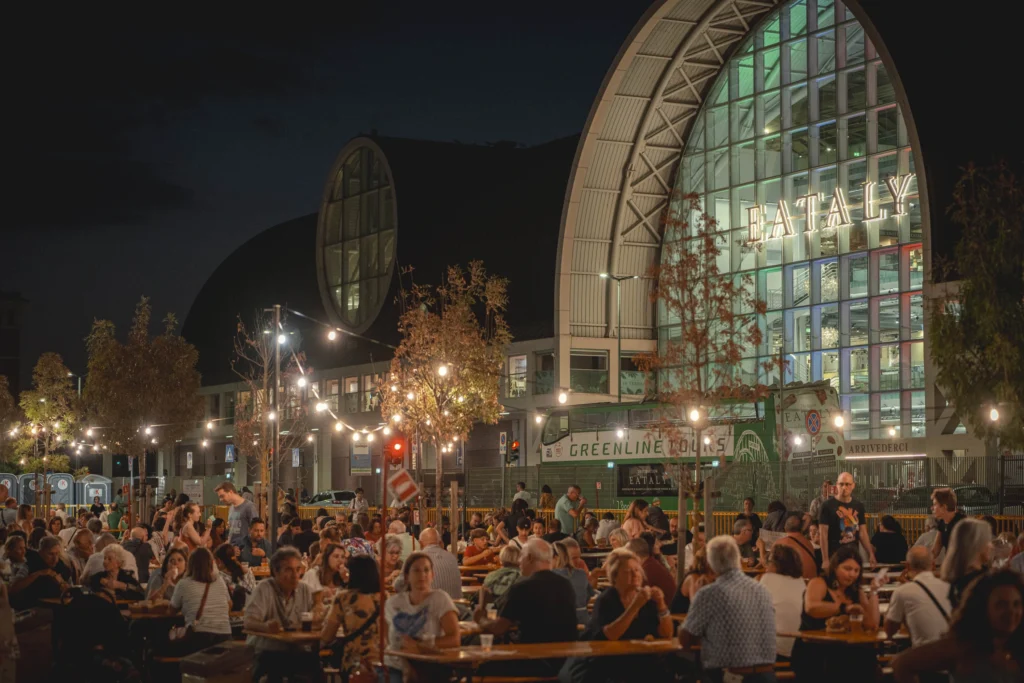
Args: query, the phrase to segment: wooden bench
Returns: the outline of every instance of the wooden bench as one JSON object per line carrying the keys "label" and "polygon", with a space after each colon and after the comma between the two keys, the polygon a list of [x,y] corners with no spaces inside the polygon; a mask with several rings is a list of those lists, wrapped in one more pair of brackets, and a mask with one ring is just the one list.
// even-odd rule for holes
{"label": "wooden bench", "polygon": [[[475,676],[472,680],[476,683],[555,683],[560,680],[557,676],[551,677],[528,677],[506,676]],[[461,678],[458,683],[466,683],[469,679]]]}
{"label": "wooden bench", "polygon": [[790,680],[795,680],[796,676],[795,672],[791,671],[783,670],[775,673],[777,681]]}

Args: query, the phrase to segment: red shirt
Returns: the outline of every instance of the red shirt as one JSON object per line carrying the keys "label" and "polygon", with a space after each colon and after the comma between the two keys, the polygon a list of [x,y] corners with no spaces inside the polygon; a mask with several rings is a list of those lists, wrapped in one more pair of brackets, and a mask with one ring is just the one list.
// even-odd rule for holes
{"label": "red shirt", "polygon": [[480,554],[484,552],[475,546],[475,544],[470,544],[466,549],[463,554],[464,559],[471,558]]}
{"label": "red shirt", "polygon": [[670,572],[664,566],[660,561],[653,556],[649,556],[644,562],[642,566],[645,576],[644,586],[655,586],[661,589],[665,597],[666,604],[670,604],[676,591],[676,583]]}

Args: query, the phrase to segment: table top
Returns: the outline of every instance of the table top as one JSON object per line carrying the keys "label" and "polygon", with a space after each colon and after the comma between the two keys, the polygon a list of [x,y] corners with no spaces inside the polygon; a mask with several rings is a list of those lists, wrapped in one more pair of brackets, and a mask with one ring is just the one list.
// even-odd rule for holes
{"label": "table top", "polygon": [[262,637],[282,642],[294,644],[306,644],[320,641],[320,629],[315,628],[311,631],[283,631],[275,633],[260,632],[247,630],[242,631],[247,635],[252,636]]}
{"label": "table top", "polygon": [[[886,642],[889,638],[883,629],[872,632],[866,632],[858,628],[850,631],[835,633],[831,633],[823,629],[793,632],[778,632],[778,636],[799,638],[807,642],[840,643],[850,645],[876,645]],[[909,636],[899,632],[893,639],[905,638]]]}
{"label": "table top", "polygon": [[[49,605],[60,606],[63,604],[61,598],[57,597],[58,598],[41,598],[39,602]],[[134,600],[116,599],[115,604],[119,606],[126,607],[140,602],[140,600]]]}
{"label": "table top", "polygon": [[472,636],[482,633],[482,629],[480,625],[474,621],[459,621],[460,634],[463,636]]}
{"label": "table top", "polygon": [[466,585],[462,587],[462,593],[465,595],[477,593],[481,590],[482,586],[480,585]]}
{"label": "table top", "polygon": [[545,643],[502,645],[495,645],[489,653],[478,646],[471,646],[444,649],[430,654],[408,652],[397,650],[388,650],[386,654],[404,658],[412,661],[450,666],[461,665],[475,665],[488,660],[520,660],[559,659],[571,657],[589,657],[671,653],[681,649],[677,639],[673,638],[647,641],[576,641],[557,643]]}
{"label": "table top", "polygon": [[501,569],[501,565],[489,564],[477,564],[475,565],[460,565],[459,568],[461,573],[488,573],[497,569]]}

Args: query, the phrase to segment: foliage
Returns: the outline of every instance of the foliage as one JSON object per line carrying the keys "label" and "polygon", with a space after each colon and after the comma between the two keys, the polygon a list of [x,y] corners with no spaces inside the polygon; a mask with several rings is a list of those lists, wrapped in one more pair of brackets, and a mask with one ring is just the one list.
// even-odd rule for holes
{"label": "foliage", "polygon": [[[305,445],[309,417],[306,402],[300,399],[302,391],[296,384],[304,369],[308,374],[313,368],[304,367],[305,355],[301,352],[285,352],[285,348],[293,349],[297,344],[294,339],[289,341],[290,346],[282,349],[282,369],[281,386],[285,389],[281,394],[276,416],[279,421],[280,437],[280,450],[275,458],[273,451],[273,433],[268,415],[273,407],[269,400],[274,371],[276,334],[272,334],[273,320],[267,313],[256,311],[248,327],[239,316],[234,343],[235,356],[231,368],[246,385],[246,391],[241,392],[236,406],[234,428],[234,442],[240,455],[245,457],[250,468],[255,469],[264,487],[269,486],[271,465],[280,466],[291,449]],[[265,516],[266,494],[260,496],[259,506],[261,515]]]}
{"label": "foliage", "polygon": [[[0,463],[13,463],[16,459],[14,455],[15,437],[11,435],[11,430],[21,425],[21,417],[19,408],[10,391],[8,378],[0,374]],[[5,467],[10,472],[10,464]]]}
{"label": "foliage", "polygon": [[[931,354],[937,368],[937,383],[956,408],[958,415],[980,439],[999,435],[1004,448],[1024,448],[1024,255],[1024,190],[1005,164],[984,168],[968,167],[956,186],[950,216],[964,229],[952,262],[937,264],[939,273],[959,275],[959,289],[953,300],[937,299],[931,301]],[[1001,416],[997,424],[990,423],[988,408],[998,403]]]}
{"label": "foliage", "polygon": [[[456,440],[466,438],[475,422],[495,424],[500,414],[499,389],[506,349],[512,336],[504,317],[507,306],[507,280],[486,273],[482,261],[472,261],[466,271],[457,266],[449,267],[444,281],[436,287],[414,283],[401,293],[402,314],[398,323],[402,340],[391,362],[389,377],[383,391],[382,414],[394,428],[412,436],[417,432],[422,442],[430,443],[438,454],[436,472],[439,503],[441,486],[442,454],[453,447]],[[402,273],[412,278],[412,269]]]}
{"label": "foliage", "polygon": [[[68,369],[64,364],[61,356],[55,353],[43,353],[33,370],[32,388],[21,393],[19,405],[28,423],[18,428],[15,445],[15,454],[20,459],[45,458],[49,461],[55,454],[61,452],[75,437],[80,417],[79,400]],[[66,469],[53,471],[70,471]]]}
{"label": "foliage", "polygon": [[[766,302],[756,299],[753,279],[749,275],[735,276],[721,273],[718,263],[728,233],[717,234],[715,219],[702,210],[698,196],[689,194],[674,197],[664,219],[664,239],[661,264],[654,266],[650,274],[656,283],[652,296],[659,306],[662,319],[680,326],[659,344],[657,352],[639,355],[635,361],[643,371],[657,371],[657,400],[672,406],[670,413],[663,416],[658,425],[669,442],[668,457],[678,460],[680,502],[685,494],[700,499],[703,483],[699,480],[701,428],[711,426],[736,422],[732,406],[764,398],[771,390],[765,385],[747,382],[739,371],[747,350],[761,346],[763,335],[759,322],[767,310]],[[765,371],[779,370],[780,361],[774,360],[763,364]],[[696,407],[702,416],[697,423],[690,423],[689,412]],[[755,248],[740,244],[739,248]]]}
{"label": "foliage", "polygon": [[142,297],[136,307],[132,323],[125,342],[118,341],[114,324],[107,320],[95,320],[87,340],[88,372],[83,393],[88,417],[92,425],[100,430],[111,451],[138,458],[140,479],[145,479],[145,452],[156,443],[170,448],[203,416],[203,405],[199,392],[201,379],[196,367],[198,351],[178,334],[175,316],[169,313],[164,317],[162,334],[150,337],[151,309],[148,298]]}

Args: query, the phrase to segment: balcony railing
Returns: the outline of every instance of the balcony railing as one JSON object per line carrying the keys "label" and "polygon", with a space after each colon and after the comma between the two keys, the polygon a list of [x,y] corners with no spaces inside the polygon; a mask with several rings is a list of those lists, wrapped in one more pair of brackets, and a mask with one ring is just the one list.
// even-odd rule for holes
{"label": "balcony railing", "polygon": [[620,371],[620,379],[621,393],[624,395],[643,395],[645,392],[645,383],[647,374],[640,371]]}
{"label": "balcony railing", "polygon": [[549,394],[553,392],[555,379],[553,370],[539,370],[534,372],[534,386],[533,393],[536,395]]}
{"label": "balcony railing", "polygon": [[608,394],[608,370],[570,369],[570,385],[573,391],[579,393]]}

